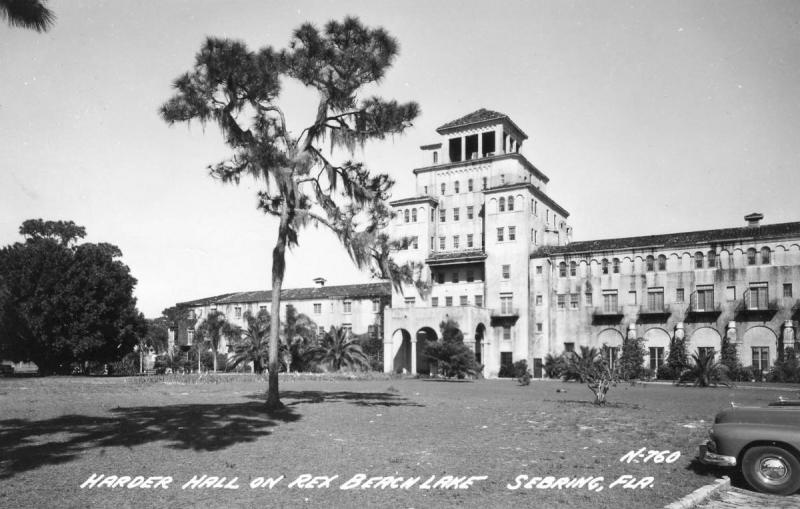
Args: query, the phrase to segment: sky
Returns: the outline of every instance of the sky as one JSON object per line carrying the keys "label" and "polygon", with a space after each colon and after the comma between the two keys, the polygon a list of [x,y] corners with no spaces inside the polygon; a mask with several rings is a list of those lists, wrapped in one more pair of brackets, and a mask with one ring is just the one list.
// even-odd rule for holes
{"label": "sky", "polygon": [[[241,39],[251,48],[285,48],[293,30],[306,21],[319,25],[354,14],[368,26],[382,26],[400,41],[400,54],[382,82],[369,93],[420,104],[422,113],[408,133],[366,146],[357,156],[375,171],[387,172],[395,179],[394,198],[414,194],[413,168],[425,165],[418,146],[438,140],[435,127],[482,107],[505,113],[530,136],[521,152],[550,178],[548,194],[569,212],[575,240],[642,235],[743,225],[746,213],[762,212],[765,224],[800,220],[800,1],[504,1],[215,1],[53,0],[48,4],[58,17],[54,27],[44,34],[0,24],[0,247],[22,240],[17,231],[24,219],[71,220],[86,227],[88,242],[108,242],[119,246],[134,277],[139,309],[149,318],[178,302],[224,293],[269,288],[276,224],[256,209],[255,184],[223,185],[210,177],[206,168],[229,154],[215,125],[166,125],[157,108],[171,96],[173,79],[190,68],[205,36]],[[300,245],[288,255],[285,287],[311,286],[313,277],[324,276],[330,285],[366,282],[370,275],[357,270],[332,235],[314,228],[301,232]],[[291,129],[300,131],[315,113],[316,96],[301,85],[287,81],[280,101]]]}

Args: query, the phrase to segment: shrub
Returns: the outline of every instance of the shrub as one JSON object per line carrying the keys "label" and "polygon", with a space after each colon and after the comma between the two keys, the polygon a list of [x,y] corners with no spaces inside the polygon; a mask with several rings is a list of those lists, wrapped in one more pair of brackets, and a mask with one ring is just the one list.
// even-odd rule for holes
{"label": "shrub", "polygon": [[785,348],[783,360],[777,360],[767,375],[767,380],[771,382],[792,383],[796,383],[800,382],[800,361],[794,348]]}
{"label": "shrub", "polygon": [[567,368],[567,363],[563,354],[554,357],[551,353],[545,357],[544,368],[545,373],[548,378],[560,378],[565,375]]}
{"label": "shrub", "polygon": [[425,354],[428,359],[436,363],[440,373],[449,378],[454,377],[462,379],[468,376],[477,376],[481,369],[477,363],[473,351],[463,343],[463,335],[458,328],[458,324],[452,320],[440,323],[441,339],[437,341],[426,342]]}
{"label": "shrub", "polygon": [[623,340],[622,348],[619,360],[619,371],[620,377],[624,380],[631,380],[641,378],[644,369],[643,365],[646,352],[644,346],[644,338],[629,339],[627,338]]}
{"label": "shrub", "polygon": [[677,377],[672,367],[667,364],[663,364],[658,367],[657,371],[656,376],[659,380],[673,380]]}
{"label": "shrub", "polygon": [[673,337],[671,341],[666,363],[669,367],[673,375],[672,379],[677,379],[683,371],[689,367],[688,356],[686,348],[686,339],[681,339]]}
{"label": "shrub", "polygon": [[730,379],[728,375],[728,367],[714,360],[714,354],[713,349],[709,355],[704,352],[698,352],[692,355],[694,364],[682,372],[677,383],[682,384],[693,383],[694,386],[705,387],[721,385],[730,386]]}

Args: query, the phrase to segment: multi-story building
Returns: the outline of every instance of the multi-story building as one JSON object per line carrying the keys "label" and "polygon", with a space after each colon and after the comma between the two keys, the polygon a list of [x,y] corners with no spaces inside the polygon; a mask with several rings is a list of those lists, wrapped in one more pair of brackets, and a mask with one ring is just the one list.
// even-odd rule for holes
{"label": "multi-story building", "polygon": [[[320,335],[332,326],[341,327],[357,334],[369,333],[378,337],[382,336],[383,310],[390,300],[391,284],[384,282],[334,286],[325,286],[325,279],[317,278],[315,287],[284,289],[281,293],[281,318],[285,319],[287,306],[293,306],[298,313],[305,314],[316,324]],[[248,311],[255,316],[262,309],[271,311],[272,291],[251,291],[227,294],[179,303],[175,306],[189,311],[189,316],[173,333],[172,341],[179,345],[191,345],[194,340],[195,331],[212,310],[223,313],[227,321],[241,327],[246,327],[245,315]],[[219,349],[220,353],[228,351],[227,342],[223,339]]]}
{"label": "multi-story building", "polygon": [[646,366],[655,371],[665,360],[672,337],[686,338],[688,351],[709,350],[720,351],[723,335],[735,343],[741,363],[762,372],[772,365],[785,347],[797,347],[798,293],[800,289],[800,222],[761,225],[762,214],[745,215],[747,226],[703,231],[579,242],[567,245],[542,248],[532,255],[530,278],[534,304],[531,314],[537,326],[532,335],[534,364],[548,353],[559,353],[582,345],[598,347],[604,345],[619,350],[623,337],[644,338],[647,353]]}
{"label": "multi-story building", "polygon": [[643,338],[648,354],[646,365],[655,369],[665,360],[672,336],[687,338],[690,352],[700,349],[720,349],[723,335],[735,342],[743,365],[763,370],[796,341],[800,284],[800,222],[761,226],[761,214],[746,215],[746,227],[572,243],[567,211],[547,195],[548,177],[519,153],[526,135],[507,115],[482,109],[437,128],[441,141],[420,147],[427,163],[413,170],[416,180],[415,196],[390,202],[396,216],[391,228],[392,237],[409,239],[408,248],[395,254],[397,262],[422,262],[427,284],[408,286],[393,294],[391,308],[386,310],[384,333],[384,370],[428,373],[423,342],[437,339],[441,321],[454,320],[489,377],[498,374],[500,367],[524,358],[536,377],[541,377],[544,357],[582,346],[621,347],[623,337]]}
{"label": "multi-story building", "polygon": [[501,113],[481,109],[437,128],[441,141],[421,147],[427,164],[413,170],[416,180],[416,196],[390,202],[396,215],[390,231],[393,237],[410,239],[409,248],[394,254],[397,262],[424,262],[428,284],[421,287],[408,285],[393,294],[391,308],[385,315],[384,364],[386,371],[428,372],[424,351],[424,342],[437,339],[440,323],[447,319],[455,321],[488,375],[497,374],[502,363],[529,357],[531,352],[529,266],[530,255],[542,246],[559,246],[569,243],[571,230],[566,221],[570,214],[547,195],[548,177],[519,153],[527,136],[509,117]]}

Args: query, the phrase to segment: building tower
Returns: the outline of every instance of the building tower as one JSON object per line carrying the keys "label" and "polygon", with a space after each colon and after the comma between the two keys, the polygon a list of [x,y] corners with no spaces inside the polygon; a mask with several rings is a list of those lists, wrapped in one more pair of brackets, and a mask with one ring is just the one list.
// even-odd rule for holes
{"label": "building tower", "polygon": [[399,265],[411,261],[424,264],[422,275],[425,284],[404,286],[402,292],[393,292],[391,308],[384,315],[384,365],[387,372],[429,373],[429,368],[424,353],[424,342],[438,339],[440,323],[449,319],[457,323],[467,345],[474,350],[486,376],[497,376],[501,366],[523,359],[531,363],[533,333],[529,281],[530,255],[542,246],[559,246],[569,243],[571,230],[566,221],[569,214],[546,194],[547,177],[519,152],[527,136],[506,114],[481,109],[438,127],[440,141],[420,147],[427,163],[415,170],[415,196],[390,202],[396,216],[390,228],[391,238],[409,238],[408,248],[394,254]]}

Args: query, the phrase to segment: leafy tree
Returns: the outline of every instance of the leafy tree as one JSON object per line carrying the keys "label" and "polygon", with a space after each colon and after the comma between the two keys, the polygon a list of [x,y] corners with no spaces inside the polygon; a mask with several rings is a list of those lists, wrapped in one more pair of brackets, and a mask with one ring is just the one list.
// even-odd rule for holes
{"label": "leafy tree", "polygon": [[215,373],[218,369],[217,357],[218,359],[220,341],[225,337],[235,337],[238,330],[233,328],[227,320],[222,312],[215,310],[211,310],[200,324],[197,329],[198,336],[202,338],[202,341],[208,343],[211,348],[213,359],[213,370]]}
{"label": "leafy tree", "polygon": [[316,338],[317,332],[317,327],[314,321],[304,314],[298,313],[294,306],[287,304],[282,337],[285,346],[284,351],[284,361],[287,371],[305,371],[306,367],[305,358],[305,354],[312,346]]}
{"label": "leafy tree", "polygon": [[595,396],[594,405],[605,405],[607,392],[619,381],[619,369],[611,369],[609,359],[611,350],[605,346],[600,350],[594,347],[580,346],[580,352],[567,352],[563,355],[567,363],[567,369],[566,373],[567,379],[574,379],[586,384]]}
{"label": "leafy tree", "polygon": [[136,281],[119,258],[122,252],[115,246],[106,243],[71,245],[86,232],[70,222],[37,221],[25,221],[20,229],[27,241],[0,249],[0,278],[5,296],[0,304],[0,357],[16,361],[34,361],[42,373],[57,372],[70,373],[72,363],[81,363],[86,370],[88,363],[105,363],[118,360],[130,352],[147,331],[144,317],[137,311],[133,291]]}
{"label": "leafy tree", "polygon": [[660,378],[669,375],[669,378],[678,379],[683,371],[689,366],[687,349],[686,344],[686,338],[673,337],[670,342],[670,347],[665,364],[668,368],[659,370],[660,374]]}
{"label": "leafy tree", "polygon": [[464,378],[468,376],[477,376],[481,369],[475,359],[474,352],[463,343],[463,334],[454,320],[449,319],[440,323],[441,340],[427,342],[424,353],[427,358],[437,363],[438,370],[449,378]]}
{"label": "leafy tree", "polygon": [[[231,157],[210,167],[211,175],[227,183],[239,183],[243,176],[253,177],[263,187],[258,193],[258,209],[278,219],[277,238],[272,254],[272,295],[268,408],[281,408],[278,390],[279,308],[285,268],[285,250],[297,244],[300,230],[307,225],[325,226],[338,237],[357,266],[365,268],[374,262],[364,248],[391,217],[385,201],[392,183],[387,174],[372,174],[364,164],[346,158],[340,164],[333,159],[354,154],[355,149],[372,140],[379,140],[407,129],[420,110],[415,102],[401,104],[375,97],[359,100],[358,94],[366,86],[379,83],[398,53],[398,44],[385,30],[365,27],[357,18],[346,18],[343,22],[331,21],[321,30],[307,23],[295,30],[287,48],[278,52],[269,46],[253,53],[243,42],[209,37],[198,52],[193,70],[179,77],[174,83],[177,93],[162,106],[161,114],[168,123],[198,121],[203,124],[213,122],[219,127],[232,153]],[[315,90],[319,98],[313,122],[297,134],[288,129],[284,112],[279,103],[282,77],[292,78]],[[330,143],[330,152],[325,154],[320,146],[324,142]]]}
{"label": "leafy tree", "polygon": [[800,360],[794,348],[789,347],[784,350],[783,359],[776,360],[768,375],[768,381],[772,382],[791,383],[796,383],[800,382]]}
{"label": "leafy tree", "polygon": [[255,316],[249,309],[244,315],[245,327],[237,330],[233,333],[232,340],[233,354],[228,362],[229,367],[233,368],[243,363],[253,362],[254,373],[262,374],[268,362],[269,356],[269,334],[271,322],[271,317],[268,311],[262,310]]}
{"label": "leafy tree", "polygon": [[737,345],[731,341],[727,336],[722,337],[720,356],[720,363],[725,367],[730,378],[736,380],[744,380],[749,381],[750,378],[743,368],[738,356]]}
{"label": "leafy tree", "polygon": [[53,24],[56,17],[54,13],[46,7],[47,0],[0,0],[0,19],[5,19],[10,26],[30,29],[40,32],[47,31]]}
{"label": "leafy tree", "polygon": [[730,386],[730,381],[727,371],[727,367],[720,363],[715,361],[715,354],[713,350],[709,353],[703,351],[692,354],[693,364],[683,371],[678,379],[678,384],[684,384],[693,383],[694,386],[705,387],[721,385]]}
{"label": "leafy tree", "polygon": [[625,338],[623,341],[619,361],[619,369],[620,377],[624,380],[634,380],[642,377],[644,373],[644,359],[646,352],[643,338]]}
{"label": "leafy tree", "polygon": [[369,367],[369,361],[357,340],[351,335],[347,329],[341,328],[331,327],[318,346],[313,348],[308,351],[307,356],[310,361],[325,365],[334,371],[338,371],[343,368],[352,369],[357,369]]}

